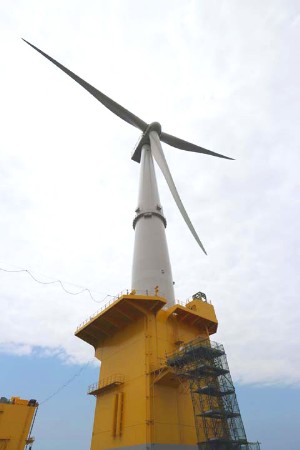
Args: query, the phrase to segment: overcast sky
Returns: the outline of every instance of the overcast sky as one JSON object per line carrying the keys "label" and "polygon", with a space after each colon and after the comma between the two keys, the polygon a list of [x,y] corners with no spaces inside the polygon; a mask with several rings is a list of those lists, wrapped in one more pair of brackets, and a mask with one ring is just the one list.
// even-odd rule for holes
{"label": "overcast sky", "polygon": [[213,339],[224,344],[234,379],[245,384],[300,385],[299,345],[299,147],[299,45],[300,6],[298,1],[215,1],[211,0],[117,1],[7,1],[0,1],[0,99],[1,140],[0,153],[0,269],[27,268],[43,283],[60,279],[69,291],[78,292],[83,287],[89,288],[99,305],[86,293],[76,296],[65,293],[59,284],[44,286],[33,281],[28,274],[0,272],[1,311],[0,352],[10,354],[56,355],[70,363],[83,363],[92,359],[93,350],[73,336],[76,326],[114,295],[130,286],[134,233],[132,225],[137,199],[139,165],[129,159],[140,132],[112,114],[68,77],[23,42],[24,37],[147,122],[159,121],[164,131],[236,159],[231,161],[180,151],[164,145],[165,154],[181,197],[209,256],[202,253],[184,223],[158,170],[158,179],[162,202],[168,223],[167,232],[177,299],[184,300],[201,289],[214,304],[219,322],[219,331]]}

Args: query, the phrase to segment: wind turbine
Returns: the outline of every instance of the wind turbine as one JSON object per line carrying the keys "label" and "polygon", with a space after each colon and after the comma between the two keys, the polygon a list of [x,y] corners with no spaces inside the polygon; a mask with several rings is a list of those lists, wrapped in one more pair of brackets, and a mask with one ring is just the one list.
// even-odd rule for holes
{"label": "wind turbine", "polygon": [[132,275],[132,288],[138,293],[153,292],[154,289],[167,299],[168,305],[174,304],[175,300],[171,268],[165,232],[166,221],[160,201],[154,167],[153,158],[155,159],[165,178],[174,199],[187,225],[198,244],[206,255],[205,249],[197,234],[183,205],[172,177],[161,146],[161,141],[177,149],[204,154],[231,160],[233,159],[186,141],[162,131],[161,126],[158,122],[147,123],[114,101],[28,41],[22,39],[29,45],[68,75],[91,94],[107,108],[126,122],[142,131],[140,138],[135,148],[131,159],[141,164],[140,171],[140,180],[138,205],[133,223],[135,231],[135,238]]}

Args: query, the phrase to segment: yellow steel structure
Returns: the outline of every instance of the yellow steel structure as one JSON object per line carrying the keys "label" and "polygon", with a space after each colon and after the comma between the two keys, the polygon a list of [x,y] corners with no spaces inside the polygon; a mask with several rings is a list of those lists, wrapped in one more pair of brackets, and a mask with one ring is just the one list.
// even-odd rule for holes
{"label": "yellow steel structure", "polygon": [[34,400],[25,400],[18,397],[13,397],[9,400],[3,397],[0,400],[0,450],[23,450],[25,446],[33,443],[34,438],[29,436],[30,428],[38,406],[38,403]]}
{"label": "yellow steel structure", "polygon": [[96,401],[94,424],[91,446],[91,450],[117,449],[116,448],[141,450],[154,447],[158,450],[165,449],[196,449],[197,440],[193,408],[188,384],[180,381],[166,365],[166,355],[175,351],[185,344],[200,336],[207,338],[217,330],[217,319],[212,305],[200,299],[192,300],[184,306],[177,304],[166,308],[166,300],[158,296],[136,295],[134,291],[130,294],[121,296],[110,305],[77,329],[75,335],[95,347],[96,357],[102,362],[98,384],[90,386],[89,393],[95,395]]}

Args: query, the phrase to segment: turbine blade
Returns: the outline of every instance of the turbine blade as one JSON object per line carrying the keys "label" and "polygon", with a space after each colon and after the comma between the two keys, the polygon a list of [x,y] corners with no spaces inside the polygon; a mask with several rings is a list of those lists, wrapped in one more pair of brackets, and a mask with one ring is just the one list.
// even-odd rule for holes
{"label": "turbine blade", "polygon": [[107,108],[112,112],[128,123],[143,131],[147,128],[147,123],[117,103],[101,92],[85,81],[68,69],[54,59],[32,44],[22,38],[23,41],[25,42],[50,61],[68,75],[91,94]]}
{"label": "turbine blade", "polygon": [[226,156],[206,149],[178,138],[169,134],[162,132],[160,137],[161,141],[162,141],[176,148],[183,150],[205,154],[231,160],[235,160],[234,159]]}
{"label": "turbine blade", "polygon": [[153,155],[164,176],[172,194],[175,201],[187,225],[195,239],[205,254],[207,254],[205,249],[198,236],[184,207],[175,185],[172,177],[166,160],[162,149],[159,137],[157,132],[153,131],[149,133],[151,149]]}

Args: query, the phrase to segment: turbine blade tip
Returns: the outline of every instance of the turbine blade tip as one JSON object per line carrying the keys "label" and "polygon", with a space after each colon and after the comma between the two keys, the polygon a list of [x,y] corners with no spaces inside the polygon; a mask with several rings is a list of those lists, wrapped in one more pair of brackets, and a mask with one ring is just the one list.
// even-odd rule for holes
{"label": "turbine blade tip", "polygon": [[23,38],[21,38],[24,42],[31,46],[33,45],[30,43],[30,42]]}

